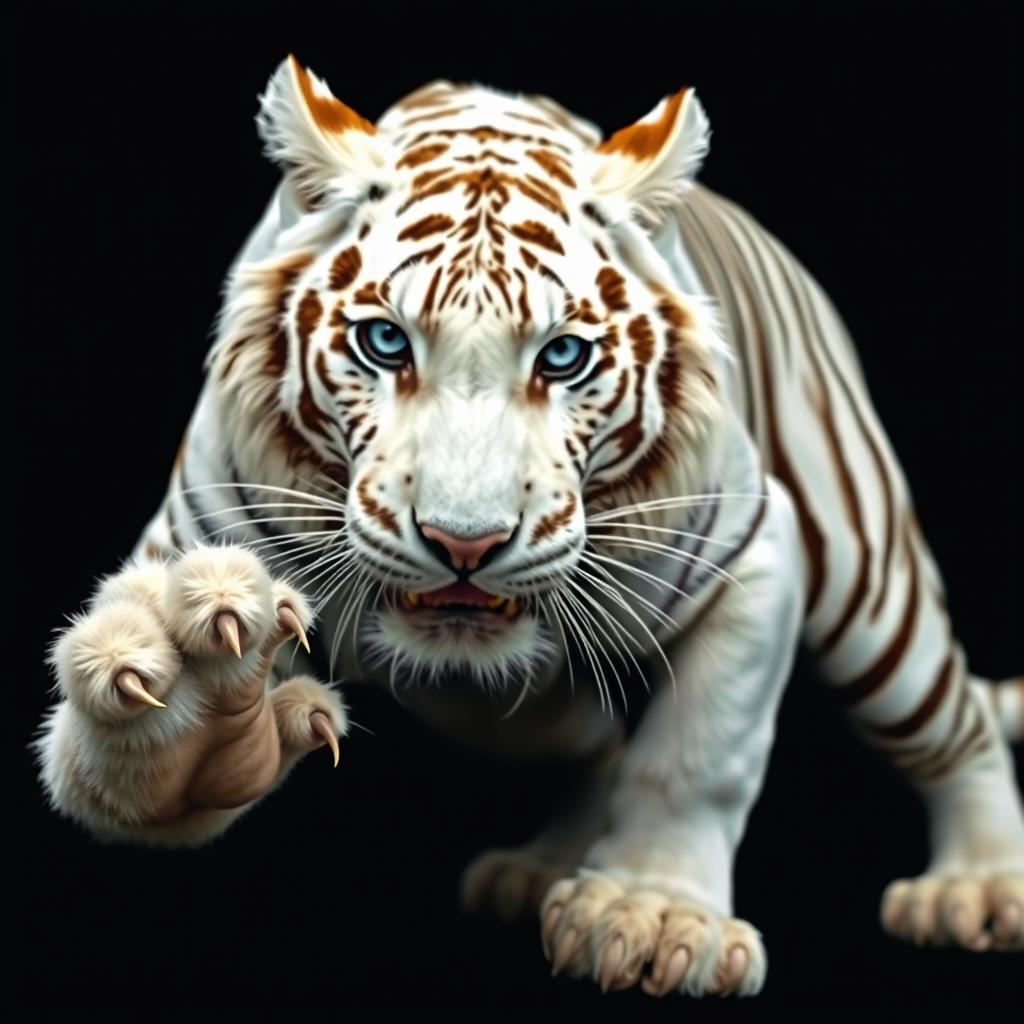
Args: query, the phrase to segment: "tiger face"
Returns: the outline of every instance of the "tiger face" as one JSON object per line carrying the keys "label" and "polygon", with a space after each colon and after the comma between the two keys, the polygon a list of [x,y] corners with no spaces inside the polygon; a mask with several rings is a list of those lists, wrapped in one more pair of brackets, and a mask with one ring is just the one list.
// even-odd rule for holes
{"label": "tiger face", "polygon": [[644,120],[607,140],[549,100],[517,98],[479,87],[431,85],[402,101],[373,126],[332,96],[325,86],[290,57],[271,80],[258,121],[269,152],[285,169],[268,258],[236,267],[212,364],[239,471],[244,479],[298,488],[318,473],[345,495],[344,552],[338,577],[359,603],[375,602],[366,618],[370,647],[397,666],[434,675],[465,671],[490,684],[529,675],[553,652],[561,591],[583,583],[588,511],[688,492],[712,446],[719,407],[712,333],[702,305],[679,294],[645,231],[691,179],[706,142],[706,126],[695,98],[685,90],[667,99]]}

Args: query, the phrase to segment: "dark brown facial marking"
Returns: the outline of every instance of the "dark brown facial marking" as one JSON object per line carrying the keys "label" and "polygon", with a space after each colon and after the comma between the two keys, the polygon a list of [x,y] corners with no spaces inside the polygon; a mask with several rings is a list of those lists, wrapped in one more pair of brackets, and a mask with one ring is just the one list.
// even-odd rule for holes
{"label": "dark brown facial marking", "polygon": [[544,538],[552,535],[559,529],[567,525],[571,520],[576,509],[577,501],[575,493],[570,492],[566,503],[561,510],[542,517],[536,525],[531,535],[530,543],[535,544]]}
{"label": "dark brown facial marking", "polygon": [[407,167],[412,168],[435,159],[449,149],[449,143],[439,142],[418,147],[407,152],[397,163],[398,168]]}
{"label": "dark brown facial marking", "polygon": [[332,262],[329,273],[329,286],[333,291],[342,290],[350,286],[355,280],[362,266],[362,262],[359,250],[356,246],[350,246],[338,253]]}
{"label": "dark brown facial marking", "polygon": [[554,233],[544,225],[536,221],[524,221],[523,223],[511,226],[509,230],[516,237],[525,242],[541,246],[560,255],[564,255],[564,250]]}
{"label": "dark brown facial marking", "polygon": [[674,328],[681,329],[691,326],[691,319],[689,313],[684,309],[675,303],[668,299],[662,299],[657,306],[657,310],[659,314],[668,324]]}
{"label": "dark brown facial marking", "polygon": [[646,315],[642,315],[631,320],[627,328],[627,334],[631,341],[634,357],[638,363],[643,364],[649,363],[654,354],[655,338],[648,319]]}
{"label": "dark brown facial marking", "polygon": [[[277,269],[276,294],[276,309],[279,318],[285,315],[289,295],[296,280],[303,270],[313,261],[312,254],[302,254],[294,259],[284,263]],[[280,377],[284,370],[287,362],[288,340],[283,326],[279,326],[268,342],[264,371],[270,377]]]}
{"label": "dark brown facial marking", "polygon": [[629,309],[625,294],[625,279],[611,266],[602,267],[597,276],[596,283],[599,289],[601,298],[610,312],[617,312]]}
{"label": "dark brown facial marking", "polygon": [[410,239],[419,240],[432,234],[448,230],[453,227],[455,222],[448,216],[441,214],[431,214],[404,228],[397,236],[399,241]]}
{"label": "dark brown facial marking", "polygon": [[401,533],[397,519],[392,511],[379,503],[370,493],[369,479],[365,476],[357,487],[357,494],[362,505],[368,516],[376,521],[386,530],[401,539]]}
{"label": "dark brown facial marking", "polygon": [[576,183],[569,172],[564,158],[558,155],[542,149],[527,150],[525,155],[532,159],[554,179],[571,188],[576,188]]}
{"label": "dark brown facial marking", "polygon": [[381,304],[376,282],[367,282],[357,291],[353,297],[353,301],[357,303],[370,304]]}

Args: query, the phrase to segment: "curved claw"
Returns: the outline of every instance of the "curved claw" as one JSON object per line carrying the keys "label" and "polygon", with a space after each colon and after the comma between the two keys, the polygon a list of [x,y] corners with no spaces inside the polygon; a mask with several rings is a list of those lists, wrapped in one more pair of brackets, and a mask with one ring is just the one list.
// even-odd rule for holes
{"label": "curved claw", "polygon": [[602,992],[606,994],[618,975],[626,959],[626,944],[621,935],[616,937],[606,950],[600,970],[599,983]]}
{"label": "curved claw", "polygon": [[115,684],[122,693],[131,698],[154,707],[163,708],[168,707],[146,691],[138,674],[131,670],[124,670],[115,677]]}
{"label": "curved claw", "polygon": [[555,950],[552,969],[552,976],[558,975],[571,961],[575,953],[578,940],[578,933],[575,928],[570,927],[565,932]]}
{"label": "curved claw", "polygon": [[238,658],[242,657],[240,642],[239,625],[237,617],[228,611],[216,615],[215,626],[224,643]]}
{"label": "curved claw", "polygon": [[336,735],[326,714],[318,711],[311,714],[310,719],[310,724],[314,733],[322,738],[328,745],[332,751],[334,762],[334,768],[338,766],[340,754],[339,747]]}
{"label": "curved claw", "polygon": [[281,605],[277,611],[278,619],[286,625],[296,637],[307,652],[311,653],[309,643],[300,620],[292,608],[287,605]]}

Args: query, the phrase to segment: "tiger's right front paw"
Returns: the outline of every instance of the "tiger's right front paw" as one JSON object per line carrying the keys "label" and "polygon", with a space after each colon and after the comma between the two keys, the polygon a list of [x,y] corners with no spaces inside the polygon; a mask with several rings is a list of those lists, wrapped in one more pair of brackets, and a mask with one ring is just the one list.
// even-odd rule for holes
{"label": "tiger's right front paw", "polygon": [[338,738],[348,730],[345,709],[336,691],[306,676],[269,688],[271,666],[281,644],[293,637],[305,645],[312,616],[305,598],[284,582],[272,580],[255,554],[238,547],[197,547],[170,564],[148,561],[135,564],[102,582],[86,613],[76,618],[55,644],[50,657],[64,701],[52,709],[36,744],[42,779],[54,806],[101,835],[172,843],[201,841],[218,832],[273,787],[306,751],[327,745],[337,764]]}

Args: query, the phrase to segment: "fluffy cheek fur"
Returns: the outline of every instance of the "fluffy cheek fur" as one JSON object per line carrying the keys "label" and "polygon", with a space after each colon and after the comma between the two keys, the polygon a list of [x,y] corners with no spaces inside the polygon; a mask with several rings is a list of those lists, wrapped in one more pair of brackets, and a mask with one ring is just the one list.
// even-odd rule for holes
{"label": "fluffy cheek fur", "polygon": [[456,673],[468,675],[477,683],[495,691],[503,691],[508,684],[531,679],[541,665],[552,657],[555,649],[535,618],[526,615],[496,629],[472,621],[416,623],[400,612],[388,609],[378,612],[368,627],[366,639],[370,653],[378,664],[389,665],[394,679],[415,682],[443,682],[446,677]]}

